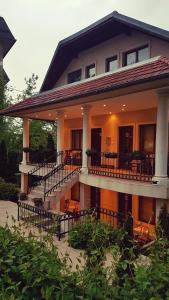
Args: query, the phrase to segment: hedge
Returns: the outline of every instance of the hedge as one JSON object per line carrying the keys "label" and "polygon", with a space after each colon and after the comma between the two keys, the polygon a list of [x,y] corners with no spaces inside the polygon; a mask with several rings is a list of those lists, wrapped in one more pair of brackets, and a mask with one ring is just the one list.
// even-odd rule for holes
{"label": "hedge", "polygon": [[10,183],[5,182],[1,177],[0,179],[0,200],[9,200],[17,202],[18,200],[19,189],[17,185]]}

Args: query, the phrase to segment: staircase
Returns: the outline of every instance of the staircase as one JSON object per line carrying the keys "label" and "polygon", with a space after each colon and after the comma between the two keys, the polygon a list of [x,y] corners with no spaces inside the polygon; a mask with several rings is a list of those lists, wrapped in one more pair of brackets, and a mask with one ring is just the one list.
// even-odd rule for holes
{"label": "staircase", "polygon": [[46,209],[56,209],[59,202],[66,192],[70,190],[75,183],[79,181],[79,175],[81,167],[74,164],[75,160],[70,159],[70,156],[67,155],[67,152],[58,152],[57,155],[57,164],[50,164],[46,162],[36,167],[28,173],[29,183],[28,197],[28,201],[33,203],[36,199],[43,200],[43,207]]}

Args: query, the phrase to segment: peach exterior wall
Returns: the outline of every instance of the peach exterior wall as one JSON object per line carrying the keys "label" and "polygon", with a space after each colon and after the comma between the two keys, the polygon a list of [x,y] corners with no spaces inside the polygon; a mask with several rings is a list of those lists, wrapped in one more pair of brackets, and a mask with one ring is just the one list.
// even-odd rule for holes
{"label": "peach exterior wall", "polygon": [[[100,203],[102,208],[104,208],[115,211],[116,213],[118,210],[118,193],[116,192],[104,189],[101,189],[100,192],[101,203]],[[136,195],[132,195],[132,214],[134,222],[134,226],[138,226],[136,225],[140,222],[139,220],[139,216],[138,211],[139,213],[139,197]],[[143,223],[142,221],[141,223]]]}
{"label": "peach exterior wall", "polygon": [[[101,149],[104,153],[104,151],[118,151],[118,137],[119,127],[127,125],[133,125],[133,150],[137,150],[139,147],[139,125],[143,124],[147,124],[156,123],[156,109],[149,109],[147,110],[137,111],[133,112],[119,113],[121,114],[106,115],[91,117],[90,126],[92,128],[102,128],[102,145]],[[65,149],[71,149],[71,129],[77,129],[82,128],[82,119],[74,119],[70,120],[65,120],[65,124],[64,145]],[[106,145],[106,137],[111,137],[111,145],[109,146]]]}
{"label": "peach exterior wall", "polygon": [[129,50],[149,44],[150,57],[154,57],[159,55],[163,55],[169,57],[169,43],[165,41],[150,36],[137,31],[132,30],[131,35],[122,34],[96,46],[80,53],[79,53],[78,57],[73,59],[70,63],[65,71],[55,85],[55,87],[67,84],[67,74],[82,67],[82,79],[86,78],[85,77],[85,66],[95,63],[96,65],[96,75],[105,73],[105,59],[117,54],[119,61],[119,67],[122,67],[123,53]]}

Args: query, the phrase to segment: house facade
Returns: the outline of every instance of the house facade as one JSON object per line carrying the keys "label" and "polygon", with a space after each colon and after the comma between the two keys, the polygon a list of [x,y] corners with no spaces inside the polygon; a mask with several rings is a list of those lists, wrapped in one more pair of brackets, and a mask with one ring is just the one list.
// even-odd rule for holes
{"label": "house facade", "polygon": [[[23,147],[29,147],[29,119],[57,121],[57,156],[55,162],[46,161],[39,165],[33,165],[28,159],[28,154],[23,151],[23,160],[20,165],[21,177],[21,191],[28,193],[28,198],[31,203],[34,198],[43,198],[45,209],[64,212],[73,210],[86,209],[97,206],[126,215],[128,211],[133,214],[135,225],[139,222],[155,225],[162,204],[169,202],[168,155],[168,110],[169,88],[169,32],[122,15],[117,12],[114,12],[104,18],[60,42],[56,50],[42,85],[40,93],[0,112],[1,115],[23,118]],[[36,180],[36,185],[32,186],[29,179],[33,176]]]}

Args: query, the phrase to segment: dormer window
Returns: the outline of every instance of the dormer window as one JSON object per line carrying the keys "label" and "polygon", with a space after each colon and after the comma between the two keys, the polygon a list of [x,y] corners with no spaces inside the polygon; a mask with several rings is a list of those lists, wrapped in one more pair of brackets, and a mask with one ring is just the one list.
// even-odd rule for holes
{"label": "dormer window", "polygon": [[139,48],[129,51],[124,54],[124,66],[126,66],[139,62],[146,60],[149,58],[149,49],[147,45],[146,46]]}
{"label": "dormer window", "polygon": [[83,70],[80,69],[76,70],[70,73],[68,73],[68,79],[67,80],[68,84],[79,81],[81,80],[82,72],[82,71]]}
{"label": "dormer window", "polygon": [[112,72],[118,69],[118,62],[117,55],[116,55],[114,56],[113,56],[109,58],[106,59],[106,64],[105,68],[106,72]]}
{"label": "dormer window", "polygon": [[92,64],[86,67],[86,76],[84,77],[89,78],[96,76],[96,68],[95,64]]}

